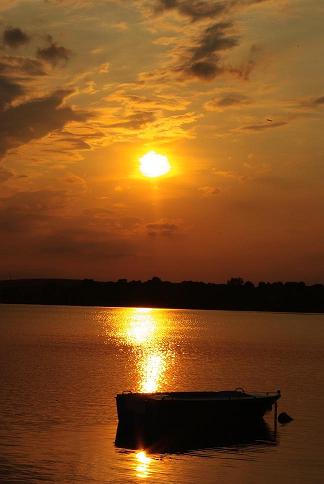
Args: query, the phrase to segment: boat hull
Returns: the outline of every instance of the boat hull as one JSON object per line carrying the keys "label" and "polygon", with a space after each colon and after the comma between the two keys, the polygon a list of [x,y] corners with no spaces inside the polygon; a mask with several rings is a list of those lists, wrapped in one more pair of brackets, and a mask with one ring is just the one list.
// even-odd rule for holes
{"label": "boat hull", "polygon": [[251,395],[240,392],[175,392],[164,394],[151,394],[129,393],[120,394],[116,397],[118,417],[120,423],[124,425],[141,426],[169,426],[191,424],[195,422],[223,425],[230,423],[239,423],[253,421],[262,419],[266,412],[271,411],[273,405],[280,397],[280,393]]}

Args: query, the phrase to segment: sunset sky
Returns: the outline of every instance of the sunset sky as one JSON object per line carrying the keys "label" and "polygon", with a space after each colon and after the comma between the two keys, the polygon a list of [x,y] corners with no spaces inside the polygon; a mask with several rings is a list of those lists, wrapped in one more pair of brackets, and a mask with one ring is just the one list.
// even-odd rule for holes
{"label": "sunset sky", "polygon": [[[0,278],[53,277],[112,279],[147,279],[155,276],[175,281],[187,279],[222,282],[236,275],[253,281],[298,280],[324,283],[324,122],[324,1],[312,0],[0,0]],[[139,159],[152,150],[168,158],[171,168],[167,174],[156,178],[145,177],[139,170]]]}

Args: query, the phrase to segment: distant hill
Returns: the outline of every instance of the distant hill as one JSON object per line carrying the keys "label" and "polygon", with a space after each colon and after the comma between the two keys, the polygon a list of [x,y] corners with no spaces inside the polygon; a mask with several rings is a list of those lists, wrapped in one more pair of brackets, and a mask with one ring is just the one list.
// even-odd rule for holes
{"label": "distant hill", "polygon": [[178,283],[163,281],[157,277],[147,281],[129,281],[122,279],[115,282],[102,282],[89,279],[80,280],[58,279],[42,279],[10,280],[0,281],[0,303],[60,305],[101,306],[121,306],[212,309],[231,310],[276,311],[307,312],[324,312],[324,284],[307,285],[302,282],[277,282],[273,283],[261,282],[256,286],[249,281],[245,282],[240,278],[233,278],[225,284],[216,284],[200,282],[186,281]]}

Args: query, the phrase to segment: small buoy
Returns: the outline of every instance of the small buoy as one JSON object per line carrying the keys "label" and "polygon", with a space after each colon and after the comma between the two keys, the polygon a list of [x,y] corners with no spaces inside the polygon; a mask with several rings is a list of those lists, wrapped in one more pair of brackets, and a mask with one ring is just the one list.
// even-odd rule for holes
{"label": "small buoy", "polygon": [[278,418],[278,422],[283,424],[291,422],[294,419],[285,412],[283,412],[279,414]]}

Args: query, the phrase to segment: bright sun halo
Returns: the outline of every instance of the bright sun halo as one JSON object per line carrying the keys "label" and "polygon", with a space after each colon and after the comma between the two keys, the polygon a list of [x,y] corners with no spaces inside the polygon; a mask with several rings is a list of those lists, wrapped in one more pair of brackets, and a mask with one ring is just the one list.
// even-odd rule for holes
{"label": "bright sun halo", "polygon": [[159,154],[154,151],[150,151],[144,155],[139,159],[140,163],[140,170],[143,175],[147,177],[152,177],[150,178],[158,177],[164,175],[170,171],[171,167],[167,157],[163,155]]}

